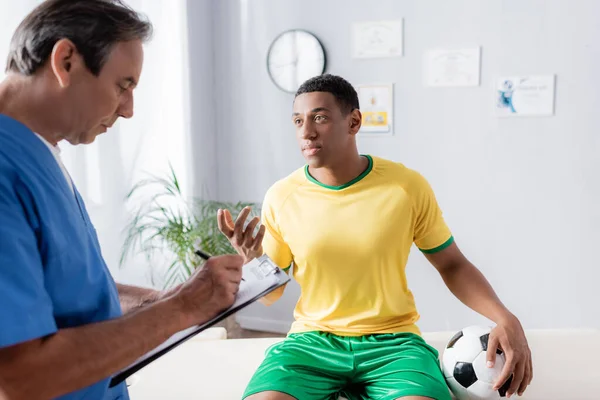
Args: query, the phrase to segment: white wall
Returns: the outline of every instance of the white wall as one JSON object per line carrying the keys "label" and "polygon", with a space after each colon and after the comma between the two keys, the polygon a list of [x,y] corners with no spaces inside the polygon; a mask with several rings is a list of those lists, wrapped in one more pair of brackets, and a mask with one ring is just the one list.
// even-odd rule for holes
{"label": "white wall", "polygon": [[[316,34],[326,46],[329,72],[343,76],[353,83],[395,82],[395,136],[359,139],[360,151],[400,161],[424,173],[433,185],[459,245],[489,279],[501,297],[529,328],[566,327],[600,327],[600,295],[596,287],[600,274],[595,248],[600,237],[600,191],[599,120],[593,116],[600,106],[600,90],[594,74],[600,70],[600,3],[594,1],[528,0],[481,1],[477,0],[387,0],[371,1],[353,0],[230,0],[213,2],[215,127],[218,171],[217,190],[219,199],[259,201],[270,184],[303,164],[289,117],[294,96],[277,90],[266,73],[266,52],[273,37],[289,28],[304,28]],[[493,116],[493,78],[501,74],[557,73],[556,116],[549,118],[498,119]],[[455,329],[483,321],[451,296],[432,267],[415,250],[409,261],[408,274],[422,317],[420,325],[424,330]],[[431,47],[482,46],[482,85],[476,88],[434,89],[422,87],[422,54]],[[404,57],[398,59],[356,60],[351,59],[351,22],[404,17]],[[299,289],[293,284],[280,302],[269,309],[258,304],[240,313],[240,321],[249,327],[288,328]],[[192,58],[210,57],[202,43],[196,48],[191,44]],[[200,10],[189,18],[206,21]],[[197,132],[202,132],[202,123],[196,123]],[[203,37],[191,38],[203,42]]]}

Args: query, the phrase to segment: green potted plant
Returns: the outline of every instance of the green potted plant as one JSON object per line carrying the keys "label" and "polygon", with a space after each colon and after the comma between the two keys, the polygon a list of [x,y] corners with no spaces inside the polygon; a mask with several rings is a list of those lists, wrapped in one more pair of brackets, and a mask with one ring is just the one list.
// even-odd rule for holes
{"label": "green potted plant", "polygon": [[171,165],[168,177],[151,176],[137,183],[127,195],[127,201],[133,205],[132,217],[126,227],[126,234],[121,254],[120,265],[123,266],[127,258],[135,254],[143,254],[150,264],[158,254],[162,260],[166,257],[168,264],[163,288],[171,287],[186,280],[198,266],[202,265],[204,261],[193,252],[197,247],[212,255],[231,254],[235,253],[227,238],[219,231],[216,217],[218,209],[228,209],[234,218],[248,205],[252,208],[251,216],[260,215],[258,204],[243,202],[231,203],[195,198],[188,200],[184,198],[178,179]]}

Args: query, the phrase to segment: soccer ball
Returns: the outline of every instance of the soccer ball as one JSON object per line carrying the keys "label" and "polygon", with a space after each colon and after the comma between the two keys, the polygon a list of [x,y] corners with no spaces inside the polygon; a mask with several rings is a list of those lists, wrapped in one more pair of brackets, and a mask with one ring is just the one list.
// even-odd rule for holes
{"label": "soccer ball", "polygon": [[510,386],[511,378],[497,391],[493,390],[494,383],[501,373],[505,362],[505,356],[499,348],[496,352],[496,359],[494,367],[488,369],[486,355],[489,335],[491,331],[491,327],[477,326],[470,326],[456,333],[448,343],[443,353],[442,360],[442,368],[447,384],[455,398],[459,400],[475,399],[480,400],[489,400],[505,398],[506,392]]}

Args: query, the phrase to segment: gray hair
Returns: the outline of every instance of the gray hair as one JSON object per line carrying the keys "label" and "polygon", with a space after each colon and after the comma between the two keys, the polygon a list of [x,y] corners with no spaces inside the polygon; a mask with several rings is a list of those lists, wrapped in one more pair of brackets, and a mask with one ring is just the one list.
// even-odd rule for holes
{"label": "gray hair", "polygon": [[48,59],[56,42],[62,39],[68,39],[72,41],[83,58],[88,69],[97,77],[106,61],[115,43],[136,40],[148,41],[151,37],[153,28],[149,20],[129,7],[119,0],[46,0],[27,15],[16,30],[12,38],[5,72],[15,72],[27,75],[33,75]]}

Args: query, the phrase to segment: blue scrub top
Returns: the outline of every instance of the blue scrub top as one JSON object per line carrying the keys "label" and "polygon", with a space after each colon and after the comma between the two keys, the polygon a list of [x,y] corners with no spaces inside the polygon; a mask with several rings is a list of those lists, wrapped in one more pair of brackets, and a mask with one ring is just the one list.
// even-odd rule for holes
{"label": "blue scrub top", "polygon": [[[73,194],[56,160],[44,143],[30,130],[20,122],[0,114],[0,348],[52,334],[58,330],[116,318],[122,315],[116,286],[102,257],[98,239],[81,197],[77,191]],[[108,389],[109,378],[91,386],[59,398],[63,400],[86,399],[129,400],[125,383]]]}

